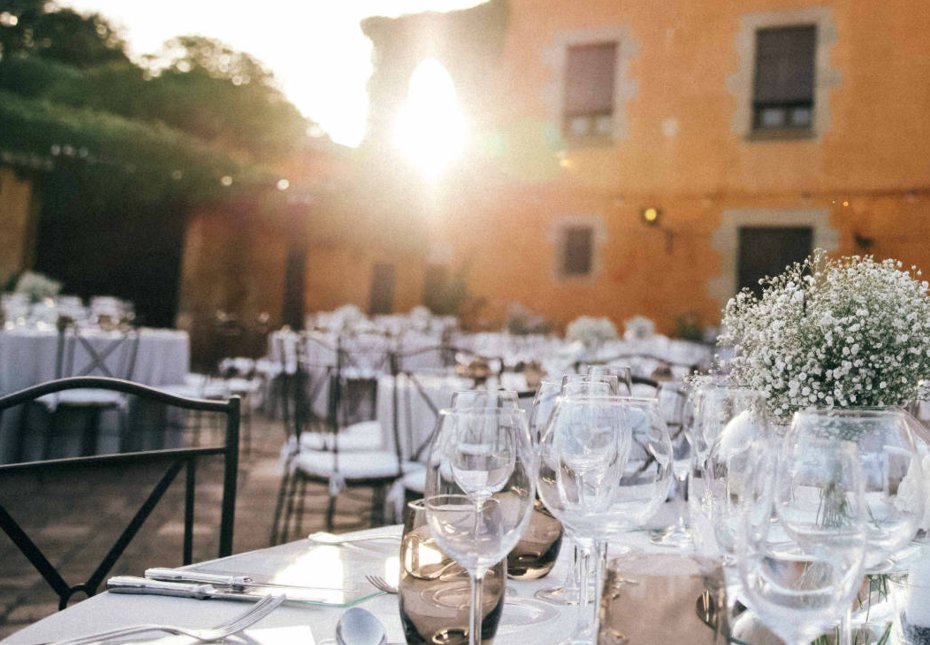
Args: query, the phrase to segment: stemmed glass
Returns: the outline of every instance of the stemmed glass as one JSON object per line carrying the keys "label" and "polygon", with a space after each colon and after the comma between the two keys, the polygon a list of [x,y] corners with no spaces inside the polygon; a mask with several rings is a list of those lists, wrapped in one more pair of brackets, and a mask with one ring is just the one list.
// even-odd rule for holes
{"label": "stemmed glass", "polygon": [[673,476],[672,472],[673,452],[667,426],[660,412],[656,399],[629,397],[618,397],[623,413],[623,423],[630,436],[630,451],[617,485],[617,492],[609,508],[602,516],[603,530],[612,538],[621,538],[625,533],[642,528],[667,499]]}
{"label": "stemmed glass", "polygon": [[451,401],[451,408],[455,409],[478,408],[519,408],[518,397],[516,391],[500,389],[474,389],[454,392]]}
{"label": "stemmed glass", "polygon": [[431,444],[425,491],[426,515],[433,535],[440,548],[468,571],[470,577],[469,644],[481,643],[482,617],[481,581],[485,573],[516,546],[530,519],[533,508],[537,462],[523,411],[510,408],[467,408],[441,411],[436,433]]}
{"label": "stemmed glass", "polygon": [[[574,636],[567,642],[575,644],[594,643],[597,632],[597,612],[603,579],[602,555],[605,550],[607,533],[603,515],[612,508],[620,489],[619,484],[630,449],[630,435],[625,408],[619,397],[583,394],[575,396],[560,396],[555,410],[540,439],[539,496],[550,512],[571,531],[580,549],[578,616]],[[587,592],[589,563],[593,554],[597,554],[595,561],[595,597],[593,617]]]}
{"label": "stemmed glass", "polygon": [[806,439],[786,443],[781,455],[776,456],[757,442],[753,458],[755,477],[746,479],[738,531],[739,568],[743,598],[757,617],[790,645],[804,645],[833,626],[853,600],[861,582],[866,549],[866,516],[862,472],[856,448],[847,442],[833,440]]}
{"label": "stemmed glass", "polygon": [[[561,380],[544,379],[541,383],[535,397],[529,419],[529,426],[532,438],[538,443],[542,434],[548,425],[555,409],[562,385]],[[544,600],[557,604],[565,604],[570,605],[578,602],[580,588],[577,580],[578,568],[580,564],[580,552],[577,544],[573,544],[573,556],[570,562],[564,581],[557,586],[543,589],[536,592],[535,597]],[[566,529],[565,536],[575,542],[570,530]]]}
{"label": "stemmed glass", "polygon": [[686,503],[688,479],[692,469],[692,455],[691,444],[688,438],[691,417],[687,413],[687,393],[680,385],[672,383],[664,383],[659,386],[657,393],[659,408],[667,424],[672,447],[672,468],[676,484],[677,507],[678,511],[676,523],[650,539],[653,543],[666,546],[683,547],[691,542],[691,533],[687,523],[685,503]]}
{"label": "stemmed glass", "polygon": [[603,377],[616,377],[618,381],[618,394],[625,396],[632,396],[632,370],[629,366],[615,365],[592,365],[587,368],[586,376],[598,379],[603,379]]}

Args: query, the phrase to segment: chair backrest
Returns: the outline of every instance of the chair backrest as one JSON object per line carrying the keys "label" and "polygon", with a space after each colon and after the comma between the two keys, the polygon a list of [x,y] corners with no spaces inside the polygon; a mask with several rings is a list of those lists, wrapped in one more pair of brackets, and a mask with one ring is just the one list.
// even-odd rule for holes
{"label": "chair backrest", "polygon": [[139,331],[133,328],[125,327],[105,331],[92,328],[84,328],[67,319],[60,319],[58,326],[59,333],[56,360],[55,378],[95,376],[131,380],[134,372],[139,342]]}
{"label": "chair backrest", "polygon": [[[227,401],[188,399],[124,380],[99,377],[76,377],[47,382],[0,398],[0,416],[25,412],[30,403],[41,397],[67,390],[89,388],[119,392],[132,396],[133,405],[148,405],[150,411],[161,410],[158,422],[167,427],[170,410],[181,416],[186,413],[214,413],[226,419],[222,444],[203,447],[188,447],[0,465],[0,527],[58,595],[60,608],[64,608],[75,593],[94,594],[162,499],[180,472],[184,469],[182,564],[191,564],[193,556],[195,483],[198,463],[208,457],[222,459],[222,490],[218,556],[223,557],[232,553],[239,437],[239,399],[234,397]],[[116,537],[100,562],[83,582],[71,585],[14,515],[35,523],[35,508],[51,509],[63,502],[70,507],[86,508],[88,523],[97,523],[90,532],[98,544],[111,528]],[[105,519],[108,497],[119,495],[131,485],[135,496],[143,499],[122,531]],[[119,477],[120,486],[107,487],[105,494],[88,486],[88,480],[110,472]],[[156,481],[150,490],[139,474],[143,472]],[[48,492],[48,487],[59,481],[68,489]],[[78,498],[83,490],[92,490],[94,494],[86,499]],[[26,485],[30,487],[28,500],[22,493]]]}

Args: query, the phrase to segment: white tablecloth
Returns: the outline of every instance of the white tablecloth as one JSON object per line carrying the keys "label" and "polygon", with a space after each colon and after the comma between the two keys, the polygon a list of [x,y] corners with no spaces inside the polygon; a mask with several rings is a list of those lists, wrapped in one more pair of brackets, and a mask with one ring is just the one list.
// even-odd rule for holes
{"label": "white tablecloth", "polygon": [[[0,395],[6,395],[34,385],[54,379],[58,337],[57,330],[14,329],[0,331]],[[188,334],[184,331],[148,328],[140,330],[139,343],[132,380],[147,385],[157,386],[183,383],[190,365],[190,342]],[[0,422],[0,464],[15,458],[15,447],[18,443],[19,422],[15,414],[6,414]],[[112,333],[100,331],[83,335],[100,352],[115,338]]]}
{"label": "white tablecloth", "polygon": [[[242,602],[213,600],[205,601],[164,597],[103,593],[33,624],[3,641],[11,645],[33,645],[132,624],[154,622],[193,627],[212,626],[243,611]],[[559,583],[564,576],[571,550],[565,547],[554,570],[545,578],[533,581],[508,581],[508,587],[518,599],[514,605],[506,604],[495,641],[496,645],[545,645],[558,642],[571,634],[575,621],[575,608],[552,605],[532,598],[536,591]],[[289,568],[305,566],[308,586],[319,574],[313,554],[316,547],[307,539],[276,547],[250,552],[197,566],[208,570],[248,572],[256,576],[270,576],[281,570],[283,562]],[[653,632],[666,626],[668,639],[660,642],[691,643],[712,643],[712,632],[697,619],[694,609],[696,598],[655,598],[655,615],[642,617]],[[297,605],[289,603],[279,608],[248,632],[251,637],[261,636],[261,629],[297,625],[310,625],[316,643],[334,636],[335,625],[344,609],[335,607]],[[386,627],[389,643],[404,643],[404,637],[398,610],[397,595],[379,595],[362,602],[362,606],[376,614]],[[399,541],[386,542],[363,542],[340,548],[355,553],[360,549],[379,554],[386,561],[397,558]],[[648,551],[657,552],[658,548],[649,546],[647,533],[630,534],[624,543]],[[545,621],[535,624],[516,624],[527,610],[545,610]],[[348,571],[345,575],[351,579],[361,579],[365,573],[383,575],[392,565],[386,564],[373,570]],[[373,530],[399,535],[400,527]],[[330,558],[327,568],[335,567],[340,558]],[[270,639],[263,643],[284,643]]]}
{"label": "white tablecloth", "polygon": [[[402,454],[405,458],[410,459],[415,457],[414,453],[429,439],[435,427],[437,418],[433,408],[437,410],[450,407],[452,396],[457,391],[468,390],[474,387],[472,381],[454,376],[443,376],[424,373],[412,375],[416,383],[406,376],[402,375],[398,377],[397,401],[398,405],[397,415]],[[385,449],[393,450],[395,445],[394,432],[394,377],[384,376],[378,379],[377,406],[377,418],[382,429]]]}
{"label": "white tablecloth", "polygon": [[[54,378],[58,335],[54,330],[16,329],[0,331],[0,395],[7,394]],[[154,386],[182,383],[189,370],[190,356],[190,343],[188,334],[182,331],[163,329],[141,329],[133,381]],[[114,337],[112,333],[100,331],[82,334],[96,348],[104,348]]]}

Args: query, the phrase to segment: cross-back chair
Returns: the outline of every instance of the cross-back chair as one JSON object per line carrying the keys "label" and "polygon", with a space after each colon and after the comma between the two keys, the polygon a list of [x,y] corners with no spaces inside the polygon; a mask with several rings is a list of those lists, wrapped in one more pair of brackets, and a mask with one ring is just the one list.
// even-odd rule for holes
{"label": "cross-back chair", "polygon": [[[335,366],[327,364],[322,372],[312,362],[298,361],[292,381],[294,385],[287,390],[292,400],[285,407],[292,412],[285,415],[285,425],[288,435],[285,451],[285,470],[278,496],[271,539],[272,544],[286,541],[294,531],[300,535],[308,482],[326,485],[328,494],[325,511],[325,522],[328,529],[333,528],[336,512],[337,497],[342,491],[368,487],[374,491],[370,521],[373,526],[386,521],[387,494],[390,488],[410,467],[404,458],[398,424],[386,432],[376,419],[352,423],[351,384],[361,365],[345,354],[340,345]],[[391,386],[392,400],[396,402],[396,361],[392,352],[385,352],[384,361],[365,363],[370,370],[384,365],[394,378]],[[322,424],[310,412],[315,406],[313,401],[325,396],[328,411]],[[377,371],[364,372],[365,378],[375,378]],[[315,379],[306,373],[315,367],[318,372]],[[389,432],[393,437],[393,447],[384,438]]]}
{"label": "cross-back chair", "polygon": [[[69,318],[59,318],[54,379],[93,376],[131,380],[134,373],[139,343],[139,330],[126,326],[105,331],[82,327]],[[103,389],[71,389],[38,399],[34,402],[43,410],[48,419],[46,432],[42,438],[39,457],[44,460],[52,457],[53,444],[60,436],[66,423],[83,419],[81,434],[81,455],[88,456],[96,453],[98,449],[102,414],[112,410],[118,417],[117,448],[121,447],[125,435],[127,419],[127,399],[122,393]],[[22,460],[27,457],[21,432],[18,458]]]}
{"label": "cross-back chair", "polygon": [[[75,594],[94,595],[179,475],[184,472],[182,553],[179,564],[189,564],[193,561],[194,513],[198,463],[209,456],[223,459],[218,556],[223,557],[232,554],[239,436],[239,400],[215,401],[188,399],[128,381],[103,377],[73,377],[43,383],[0,398],[0,418],[43,397],[89,388],[130,396],[134,405],[140,402],[153,405],[164,413],[157,417],[165,432],[172,419],[191,411],[215,413],[225,418],[225,435],[222,444],[204,447],[166,449],[95,456],[84,456],[41,461],[0,465],[0,527],[57,595],[60,608],[64,608]],[[43,546],[42,529],[29,530],[39,516],[63,502],[70,508],[86,506],[87,520],[96,543],[102,534],[113,538],[99,563],[82,582],[72,583]],[[126,500],[118,498],[129,485],[143,499],[122,529],[106,520],[104,509],[114,507],[122,509]],[[87,479],[109,473],[119,478],[120,486],[88,488]],[[156,480],[150,489],[143,483],[144,475]],[[82,486],[91,492],[89,497],[76,497]]]}

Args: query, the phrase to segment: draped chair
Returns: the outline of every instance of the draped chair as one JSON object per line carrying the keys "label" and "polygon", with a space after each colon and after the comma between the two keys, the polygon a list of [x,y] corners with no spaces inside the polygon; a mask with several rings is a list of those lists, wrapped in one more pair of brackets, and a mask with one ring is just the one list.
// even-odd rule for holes
{"label": "draped chair", "polygon": [[[120,450],[125,439],[128,409],[128,398],[118,391],[85,388],[64,390],[51,395],[40,397],[22,411],[19,456],[20,461],[27,458],[25,442],[26,438],[25,426],[30,420],[30,414],[38,409],[45,420],[46,429],[42,438],[39,459],[46,460],[51,457],[54,442],[60,439],[68,424],[83,419],[79,452],[84,457],[98,452],[102,416],[112,410],[118,417],[118,434],[115,447]],[[134,373],[139,341],[139,331],[130,327],[121,327],[106,331],[78,326],[73,320],[63,317],[59,319],[55,364],[55,378],[96,376],[131,380]]]}
{"label": "draped chair", "polygon": [[[43,383],[0,398],[0,418],[48,396],[64,398],[83,389],[118,394],[140,404],[151,405],[162,413],[155,418],[165,433],[178,417],[194,411],[217,414],[226,421],[223,441],[208,447],[165,449],[58,459],[0,465],[0,528],[53,590],[62,609],[75,594],[94,595],[154,512],[161,518],[175,510],[183,521],[179,559],[161,565],[190,564],[194,559],[194,537],[208,515],[214,517],[212,504],[202,515],[195,530],[195,501],[200,495],[216,493],[197,488],[199,466],[204,460],[222,460],[222,491],[218,504],[219,558],[232,554],[239,436],[239,400],[213,401],[187,399],[129,381],[102,377],[73,377]],[[69,543],[63,555],[54,535],[43,530],[50,519],[54,523],[68,522],[88,531],[80,542]],[[78,574],[68,566],[77,551],[100,554],[98,563],[81,583],[68,582]],[[171,486],[183,472],[184,491]],[[208,475],[217,471],[203,465]],[[139,418],[133,414],[131,425]]]}
{"label": "draped chair", "polygon": [[[406,470],[396,426],[393,430],[394,447],[387,446],[381,426],[375,419],[348,423],[353,418],[356,391],[351,386],[359,377],[376,381],[377,370],[383,365],[391,369],[391,352],[381,350],[383,357],[360,356],[358,345],[353,346],[353,352],[345,350],[340,341],[335,349],[335,364],[324,339],[304,335],[302,339],[309,347],[298,352],[298,358],[288,379],[284,418],[287,439],[283,453],[284,471],[276,505],[271,540],[273,545],[301,533],[308,482],[326,486],[325,525],[330,530],[334,525],[338,497],[341,492],[367,488],[373,491],[370,524],[374,526],[386,522],[386,498],[389,488]],[[320,415],[320,400],[325,401],[325,415]]]}

